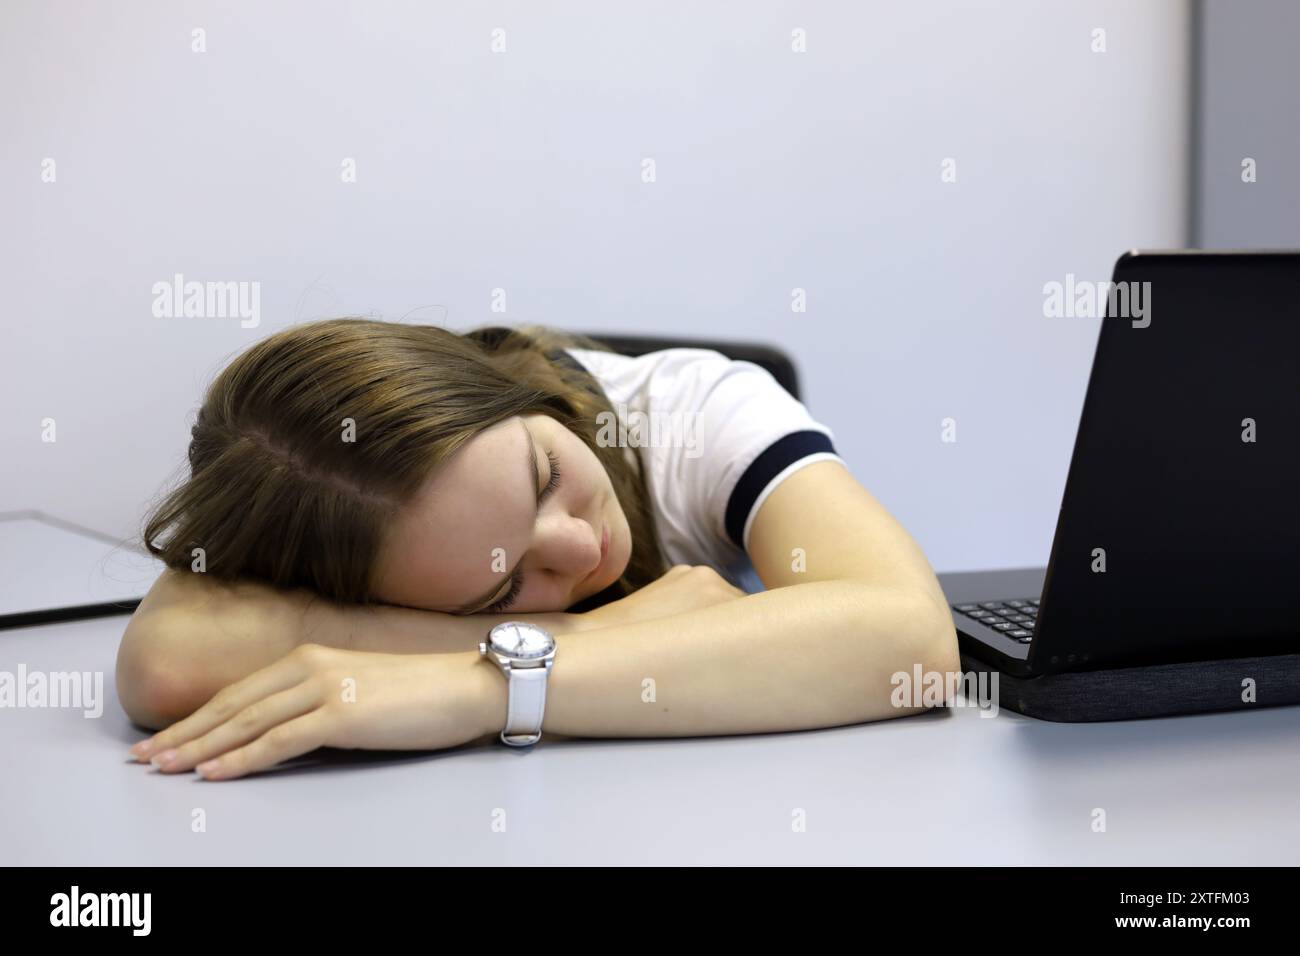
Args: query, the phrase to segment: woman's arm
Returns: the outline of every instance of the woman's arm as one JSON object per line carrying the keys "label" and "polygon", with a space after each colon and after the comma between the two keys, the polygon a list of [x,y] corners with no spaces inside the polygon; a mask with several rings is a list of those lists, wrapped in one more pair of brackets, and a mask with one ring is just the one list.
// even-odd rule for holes
{"label": "woman's arm", "polygon": [[[782,482],[765,500],[750,532],[749,553],[768,591],[652,622],[640,622],[571,635],[561,641],[549,681],[544,731],[572,736],[673,736],[794,730],[856,723],[915,713],[920,707],[893,707],[891,677],[898,672],[948,675],[961,669],[955,631],[945,597],[924,554],[907,533],[839,462],[827,461],[806,466]],[[505,715],[505,681],[498,679],[490,688],[489,720]]]}
{"label": "woman's arm", "polygon": [[119,649],[117,668],[118,695],[127,713],[138,725],[160,728],[194,712],[221,689],[273,663],[304,643],[351,650],[406,654],[471,652],[495,624],[505,620],[530,620],[559,635],[644,621],[733,600],[744,595],[709,568],[680,565],[629,597],[578,615],[568,612],[460,615],[382,605],[344,605],[324,599],[305,589],[283,590],[253,581],[226,582],[200,574],[166,569],[130,620]]}
{"label": "woman's arm", "polygon": [[[561,640],[549,680],[543,730],[549,734],[598,737],[686,736],[788,731],[859,723],[916,713],[920,707],[893,707],[891,676],[900,671],[951,672],[957,665],[951,618],[940,617],[928,599],[846,580],[801,584],[750,595],[724,606],[711,607],[660,620],[572,634]],[[499,678],[491,686],[488,720],[500,725],[506,712],[506,682]]]}
{"label": "woman's arm", "polygon": [[271,664],[305,642],[350,650],[411,654],[462,652],[474,649],[494,624],[509,619],[534,621],[556,634],[569,634],[595,623],[595,618],[565,612],[506,615],[460,615],[384,605],[347,605],[327,600],[306,589],[286,590],[249,580],[234,582],[167,568],[132,616],[120,644],[117,661],[118,697],[131,720],[150,728],[159,728],[193,712],[222,688]]}

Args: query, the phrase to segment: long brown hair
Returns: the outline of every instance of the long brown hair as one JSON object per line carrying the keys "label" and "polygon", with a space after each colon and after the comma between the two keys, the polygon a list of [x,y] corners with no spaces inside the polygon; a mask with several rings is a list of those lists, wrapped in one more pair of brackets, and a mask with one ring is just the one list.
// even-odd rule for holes
{"label": "long brown hair", "polygon": [[588,337],[535,325],[484,327],[462,335],[436,326],[399,324],[360,318],[339,318],[297,325],[277,332],[244,351],[213,380],[199,409],[188,451],[190,476],[151,510],[142,529],[145,546],[170,567],[189,571],[200,547],[207,573],[223,579],[251,577],[285,588],[304,587],[337,601],[370,603],[379,553],[389,524],[436,469],[479,432],[516,415],[549,414],[579,437],[604,465],[632,532],[632,553],[623,577],[600,594],[598,603],[629,594],[665,573],[643,475],[623,448],[597,443],[598,413],[614,414],[597,380],[559,351],[564,347],[609,350]]}

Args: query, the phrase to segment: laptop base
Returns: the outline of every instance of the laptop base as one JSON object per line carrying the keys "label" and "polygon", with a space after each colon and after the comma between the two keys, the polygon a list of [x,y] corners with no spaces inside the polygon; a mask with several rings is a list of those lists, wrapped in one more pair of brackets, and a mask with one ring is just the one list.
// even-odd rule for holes
{"label": "laptop base", "polygon": [[[1022,678],[1000,672],[998,678],[998,706],[1037,719],[1058,722],[1089,722],[1122,720],[1300,704],[1300,653],[1256,657],[1175,663],[1073,672]],[[990,672],[997,668],[964,651],[961,656],[963,671]]]}

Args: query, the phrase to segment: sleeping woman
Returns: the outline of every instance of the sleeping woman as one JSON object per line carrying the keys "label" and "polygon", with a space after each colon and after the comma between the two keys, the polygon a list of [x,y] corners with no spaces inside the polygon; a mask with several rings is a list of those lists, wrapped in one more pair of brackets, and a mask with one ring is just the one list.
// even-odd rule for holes
{"label": "sleeping woman", "polygon": [[587,339],[537,325],[467,332],[362,319],[334,319],[289,327],[248,348],[212,381],[191,432],[188,478],[152,509],[144,528],[144,542],[167,566],[128,624],[117,657],[118,698],[134,723],[160,732],[132,747],[132,757],[168,773],[195,771],[209,779],[241,778],[322,747],[434,750],[496,738],[512,744],[547,737],[651,737],[762,733],[847,725],[918,713],[891,700],[897,672],[955,673],[959,668],[955,630],[936,576],[917,544],[850,472],[832,445],[832,435],[762,367],[701,348],[672,348],[628,358]]}

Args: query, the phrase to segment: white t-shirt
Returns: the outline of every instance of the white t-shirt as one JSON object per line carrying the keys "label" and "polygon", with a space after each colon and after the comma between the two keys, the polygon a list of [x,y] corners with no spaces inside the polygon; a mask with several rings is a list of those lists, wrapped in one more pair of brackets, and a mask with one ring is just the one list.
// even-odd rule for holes
{"label": "white t-shirt", "polygon": [[814,420],[804,405],[788,393],[767,370],[751,362],[733,360],[713,349],[671,348],[633,357],[597,350],[565,349],[600,382],[619,421],[605,423],[599,439],[623,443],[630,461],[639,456],[654,511],[659,543],[669,564],[707,564],[744,590],[762,589],[747,557],[750,528],[762,502],[784,479],[805,466],[821,460],[842,460],[833,447],[833,431]]}

